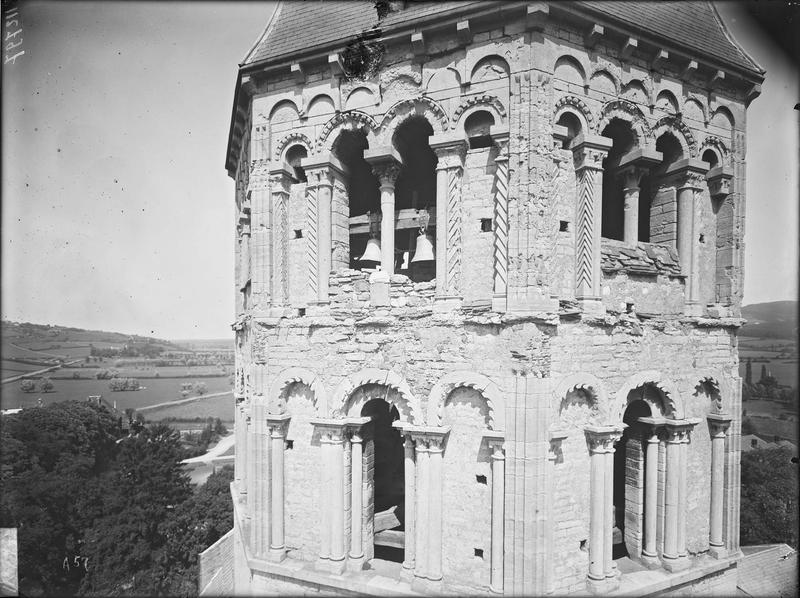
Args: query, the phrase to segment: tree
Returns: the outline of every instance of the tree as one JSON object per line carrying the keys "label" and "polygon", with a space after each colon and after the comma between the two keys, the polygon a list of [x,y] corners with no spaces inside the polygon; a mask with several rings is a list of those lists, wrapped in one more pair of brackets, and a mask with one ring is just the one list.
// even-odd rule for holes
{"label": "tree", "polygon": [[34,392],[36,389],[36,385],[34,381],[29,379],[23,379],[20,384],[20,388],[23,392],[28,393]]}
{"label": "tree", "polygon": [[40,388],[41,392],[45,393],[53,391],[54,386],[50,378],[46,377],[43,377],[40,382]]}
{"label": "tree", "polygon": [[767,377],[767,372],[766,365],[762,364],[761,369],[761,373],[760,380],[758,381],[763,382]]}
{"label": "tree", "polygon": [[746,362],[746,366],[745,381],[748,385],[752,384],[752,363],[751,358],[748,358]]}
{"label": "tree", "polygon": [[189,478],[180,462],[185,456],[178,432],[165,424],[154,424],[121,441],[117,465],[105,501],[104,516],[98,520],[87,535],[85,551],[95,565],[83,577],[80,593],[111,595],[129,593],[154,595],[163,593],[161,577],[163,573],[158,564],[162,560],[167,539],[164,532],[172,511],[180,506],[192,493]]}
{"label": "tree", "polygon": [[195,384],[195,388],[196,392],[200,395],[205,395],[207,392],[207,386],[204,382],[200,382]]}
{"label": "tree", "polygon": [[792,454],[787,448],[755,450],[741,454],[741,545],[756,544],[785,543],[797,549],[798,544],[798,465],[792,462]]}

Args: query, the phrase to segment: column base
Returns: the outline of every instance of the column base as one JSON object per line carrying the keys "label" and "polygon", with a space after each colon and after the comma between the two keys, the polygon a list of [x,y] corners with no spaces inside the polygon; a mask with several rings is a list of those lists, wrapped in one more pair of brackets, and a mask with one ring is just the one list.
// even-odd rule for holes
{"label": "column base", "polygon": [[725,558],[729,555],[729,551],[723,546],[709,546],[708,554],[714,558],[719,559]]}
{"label": "column base", "polygon": [[589,297],[585,297],[581,298],[576,298],[582,312],[594,315],[600,315],[604,314],[605,310],[603,306],[601,298]]}
{"label": "column base", "polygon": [[357,557],[352,556],[348,556],[347,561],[346,569],[349,571],[359,571],[363,570],[366,566],[366,560],[363,554]]}
{"label": "column base", "polygon": [[670,558],[663,558],[662,562],[665,569],[670,572],[675,572],[682,571],[690,567],[690,562],[687,557],[683,556],[684,557]]}
{"label": "column base", "polygon": [[329,559],[329,570],[332,574],[341,575],[346,570],[347,564],[347,559],[343,557],[339,560]]}
{"label": "column base", "polygon": [[607,593],[607,583],[605,578],[601,579],[593,579],[589,577],[586,582],[588,591],[593,594],[603,594]]}
{"label": "column base", "polygon": [[502,587],[498,588],[491,585],[490,586],[490,592],[494,594],[498,594],[500,595],[504,594],[504,590]]}
{"label": "column base", "polygon": [[415,580],[414,573],[414,567],[412,563],[411,567],[407,567],[404,565],[401,570],[400,576],[400,580],[406,583],[410,584]]}
{"label": "column base", "polygon": [[321,571],[326,571],[324,572],[330,571],[330,562],[331,562],[329,557],[322,557],[320,556],[317,560],[314,565],[314,569]]}
{"label": "column base", "polygon": [[491,306],[491,310],[495,312],[505,313],[507,310],[507,297],[504,293],[503,295],[497,294],[493,296]]}
{"label": "column base", "polygon": [[690,316],[698,317],[703,315],[703,307],[701,304],[694,302],[689,302],[684,304],[684,311],[685,315]]}
{"label": "column base", "polygon": [[433,312],[442,312],[455,310],[460,308],[462,304],[462,298],[457,296],[435,296],[434,301]]}
{"label": "column base", "polygon": [[427,578],[419,577],[415,577],[411,583],[412,590],[416,591],[424,595],[438,594],[442,593],[442,579],[435,580],[431,580]]}
{"label": "column base", "polygon": [[283,561],[286,557],[286,552],[285,548],[273,548],[271,547],[267,555],[267,560],[274,562],[279,562]]}
{"label": "column base", "polygon": [[662,564],[660,560],[657,555],[651,555],[643,553],[640,558],[640,562],[647,568],[653,570],[657,569],[662,568]]}

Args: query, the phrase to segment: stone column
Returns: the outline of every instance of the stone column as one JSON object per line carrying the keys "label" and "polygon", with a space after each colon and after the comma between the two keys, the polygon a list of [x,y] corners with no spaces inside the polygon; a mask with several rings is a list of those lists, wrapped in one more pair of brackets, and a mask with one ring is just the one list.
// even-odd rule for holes
{"label": "stone column", "polygon": [[344,522],[345,516],[344,465],[344,455],[343,451],[344,445],[343,428],[331,428],[330,442],[331,462],[331,492],[330,496],[331,512],[331,567],[333,572],[341,573],[344,568],[346,555]]}
{"label": "stone column", "polygon": [[644,538],[641,561],[649,568],[660,568],[660,561],[658,560],[656,539],[657,533],[658,495],[658,457],[660,440],[659,431],[663,425],[663,420],[659,418],[645,418],[639,418],[639,422],[648,425],[645,435],[646,441],[645,466],[644,529]]}
{"label": "stone column", "polygon": [[714,413],[707,416],[711,439],[711,485],[710,510],[709,553],[717,558],[722,558],[728,554],[725,548],[723,534],[724,504],[725,453],[727,432],[732,419],[730,415]]}
{"label": "stone column", "polygon": [[611,552],[613,521],[613,446],[621,436],[624,425],[608,425],[604,426],[588,426],[584,428],[590,453],[591,474],[590,489],[591,496],[590,517],[589,569],[588,578],[589,589],[594,592],[605,592],[615,588],[618,581]]}
{"label": "stone column", "polygon": [[508,191],[509,177],[508,132],[494,134],[493,138],[498,148],[498,152],[495,162],[496,166],[493,189],[493,253],[494,275],[492,307],[493,311],[505,312],[507,308],[508,241]]}
{"label": "stone column", "polygon": [[322,482],[320,500],[320,546],[318,568],[325,570],[330,569],[331,543],[331,501],[327,499],[329,498],[332,486],[332,456],[330,434],[325,428],[322,428],[320,435],[322,475]]}
{"label": "stone column", "polygon": [[416,458],[418,477],[416,500],[416,513],[417,517],[416,528],[417,533],[415,551],[416,564],[414,574],[416,578],[425,578],[428,573],[428,559],[429,551],[428,547],[429,529],[429,485],[430,481],[429,470],[429,453],[427,443],[424,438],[415,437]]}
{"label": "stone column", "polygon": [[267,425],[270,431],[271,473],[271,494],[270,498],[271,514],[271,533],[269,554],[270,560],[277,561],[284,560],[286,551],[284,531],[285,527],[284,509],[285,499],[285,477],[284,473],[285,455],[285,439],[290,418],[290,414],[267,414]]}
{"label": "stone column", "polygon": [[246,452],[246,421],[243,412],[244,396],[236,396],[234,431],[235,436],[234,461],[234,478],[237,491],[240,495],[245,491],[243,486],[245,477],[244,466],[244,459]]}
{"label": "stone column", "polygon": [[253,480],[248,496],[252,520],[250,549],[256,558],[265,558],[269,552],[270,529],[271,525],[269,509],[270,505],[268,469],[269,441],[268,433],[264,416],[266,412],[263,396],[257,394],[252,403],[252,414],[251,435],[253,439],[253,449],[251,453],[252,466],[251,471]]}
{"label": "stone column", "polygon": [[240,289],[244,290],[251,281],[251,228],[249,215],[242,213],[240,216],[240,227],[241,231],[240,236],[241,247],[240,254]]}
{"label": "stone column", "polygon": [[383,147],[368,150],[364,152],[364,158],[370,165],[380,185],[381,221],[381,269],[388,275],[394,274],[395,249],[395,183],[401,169],[402,162],[398,153],[392,147]]}
{"label": "stone column", "polygon": [[288,166],[284,164],[276,164],[270,170],[270,187],[272,195],[272,213],[273,217],[272,240],[272,257],[273,271],[271,296],[273,306],[283,307],[287,305],[289,297],[288,292],[288,207],[289,191],[292,179],[292,174]]}
{"label": "stone column", "polygon": [[461,268],[461,227],[461,177],[466,149],[466,143],[464,139],[451,134],[431,136],[429,140],[430,146],[437,156],[436,174],[437,178],[436,195],[436,301],[445,308],[457,306],[460,300]]}
{"label": "stone column", "polygon": [[625,243],[635,247],[638,242],[640,194],[640,187],[641,178],[646,174],[649,167],[661,161],[662,154],[650,148],[642,147],[628,153],[620,159],[618,172],[623,181],[624,201],[624,232],[623,239]]}
{"label": "stone column", "polygon": [[686,549],[686,448],[689,441],[689,433],[696,422],[692,420],[666,420],[666,469],[664,546],[663,553],[664,567],[670,571],[679,571],[689,566]]}
{"label": "stone column", "polygon": [[490,586],[491,591],[500,594],[504,592],[504,511],[505,489],[505,463],[504,440],[496,438],[489,438],[489,446],[491,451],[492,467],[491,531],[491,563]]}
{"label": "stone column", "polygon": [[405,539],[403,569],[405,575],[409,580],[413,575],[415,567],[416,523],[416,476],[415,443],[411,435],[406,435],[404,441],[405,511]]}
{"label": "stone column", "polygon": [[603,170],[602,163],[613,144],[612,140],[599,136],[581,134],[572,143],[572,147],[578,186],[575,254],[576,298],[583,307],[591,311],[599,311],[603,308],[600,302],[601,274],[600,268]]}
{"label": "stone column", "polygon": [[436,435],[429,438],[429,498],[430,502],[429,511],[429,545],[430,549],[429,558],[428,580],[437,581],[442,580],[442,466],[444,437]]}
{"label": "stone column", "polygon": [[677,175],[680,180],[677,190],[677,208],[678,212],[677,241],[677,249],[682,271],[685,277],[686,312],[693,315],[700,315],[701,307],[699,303],[699,279],[696,274],[697,268],[696,262],[699,258],[698,224],[695,217],[696,203],[696,197],[705,183],[705,174],[708,169],[708,164],[692,157],[677,161],[667,172],[667,175]]}
{"label": "stone column", "polygon": [[322,159],[313,157],[302,160],[301,165],[306,172],[308,184],[307,189],[307,206],[306,237],[310,246],[308,253],[311,261],[312,279],[316,283],[313,291],[316,295],[316,302],[327,303],[329,299],[329,277],[332,271],[333,244],[332,240],[333,222],[333,193],[334,183],[345,178],[347,171],[334,156],[330,155]]}
{"label": "stone column", "polygon": [[348,418],[347,423],[347,429],[350,439],[351,461],[351,477],[350,482],[351,504],[350,548],[348,556],[348,568],[352,570],[362,570],[365,563],[365,554],[363,548],[363,523],[364,515],[363,492],[363,443],[368,430],[364,427],[372,420],[368,417],[361,418]]}

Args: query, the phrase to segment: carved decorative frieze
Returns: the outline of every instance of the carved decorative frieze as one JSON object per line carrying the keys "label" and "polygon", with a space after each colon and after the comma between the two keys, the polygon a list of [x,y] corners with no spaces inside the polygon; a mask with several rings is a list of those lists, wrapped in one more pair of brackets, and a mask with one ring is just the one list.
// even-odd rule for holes
{"label": "carved decorative frieze", "polygon": [[504,118],[506,117],[506,111],[501,101],[495,96],[488,94],[479,95],[470,97],[460,104],[453,114],[452,118],[453,124],[456,124],[460,119],[463,113],[474,106],[484,105],[492,107],[497,114]]}

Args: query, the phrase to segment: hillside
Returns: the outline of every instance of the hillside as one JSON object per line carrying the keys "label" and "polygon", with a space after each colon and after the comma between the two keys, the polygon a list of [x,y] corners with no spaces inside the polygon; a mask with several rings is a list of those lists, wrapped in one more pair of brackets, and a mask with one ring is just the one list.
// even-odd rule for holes
{"label": "hillside", "polygon": [[742,316],[748,321],[739,331],[740,336],[768,339],[776,339],[797,340],[797,313],[798,305],[797,301],[778,301],[747,305],[742,307]]}

